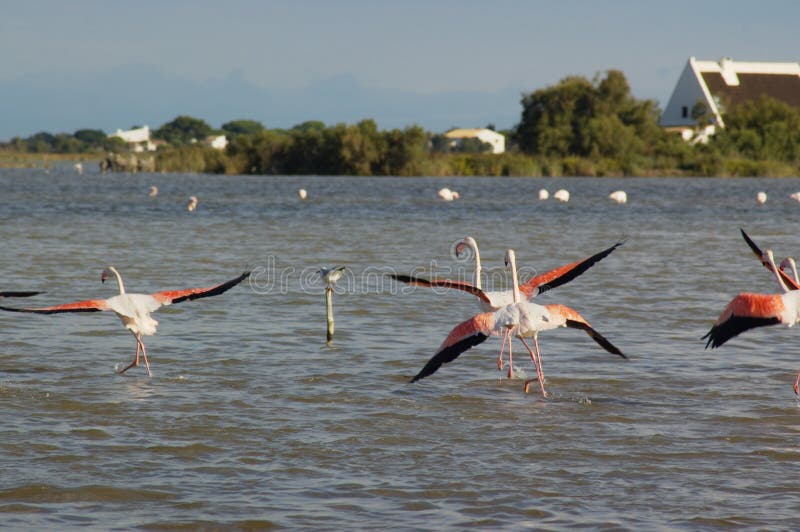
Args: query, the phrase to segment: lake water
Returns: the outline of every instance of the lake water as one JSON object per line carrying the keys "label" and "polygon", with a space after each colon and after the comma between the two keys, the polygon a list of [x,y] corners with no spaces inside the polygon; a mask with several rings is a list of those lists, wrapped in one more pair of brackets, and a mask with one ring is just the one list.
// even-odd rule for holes
{"label": "lake water", "polygon": [[[739,528],[796,529],[800,515],[800,409],[790,386],[800,366],[797,331],[780,326],[753,330],[711,352],[701,339],[729,300],[740,291],[777,292],[777,285],[738,235],[740,226],[779,257],[800,252],[799,205],[787,196],[800,189],[800,179],[462,179],[76,174],[57,170],[0,170],[1,290],[45,290],[36,298],[2,301],[11,306],[40,306],[114,295],[117,286],[98,283],[103,267],[117,266],[130,293],[213,285],[254,267],[254,280],[220,296],[161,309],[158,335],[145,338],[154,376],[148,379],[143,366],[117,376],[114,367],[132,360],[136,343],[112,313],[53,315],[0,313],[0,526],[4,529],[257,529],[275,527],[322,529],[511,529],[692,529]],[[540,335],[550,400],[522,390],[523,377],[534,373],[521,345],[515,348],[518,377],[508,381],[495,365],[499,340],[493,337],[419,383],[408,384],[454,325],[478,311],[470,295],[394,287],[382,274],[392,271],[471,275],[472,267],[451,256],[452,243],[469,234],[477,239],[489,278],[500,287],[504,249],[512,247],[527,275],[585,257],[626,238],[627,243],[580,278],[541,297],[541,302],[571,305],[630,357],[627,361],[603,351],[581,331],[562,329]],[[325,299],[312,271],[331,264],[349,267],[334,297],[336,332],[333,348],[325,347]],[[570,189],[571,202],[537,201],[540,187]],[[452,204],[436,200],[436,190],[447,184],[463,197]],[[628,205],[617,205],[606,198],[616,188],[628,191]],[[185,210],[190,194],[200,199],[196,213]],[[755,203],[759,189],[770,194],[766,206]],[[310,192],[305,202],[296,197],[300,186]],[[151,184],[161,189],[156,198],[146,196]]]}

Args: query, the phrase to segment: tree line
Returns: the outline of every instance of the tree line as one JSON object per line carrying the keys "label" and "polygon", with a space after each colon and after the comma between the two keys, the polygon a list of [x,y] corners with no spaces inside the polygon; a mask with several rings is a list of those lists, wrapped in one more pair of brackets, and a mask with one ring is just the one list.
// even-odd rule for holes
{"label": "tree line", "polygon": [[[327,125],[318,121],[305,122],[288,129],[271,129],[254,120],[232,120],[215,129],[201,119],[182,115],[153,131],[153,138],[165,141],[156,153],[156,166],[162,171],[244,174],[397,175],[463,175],[514,176],[605,175],[800,175],[800,110],[768,97],[730,108],[723,116],[726,128],[718,130],[707,144],[689,143],[658,126],[660,112],[656,101],[635,98],[623,73],[612,69],[591,79],[581,76],[570,76],[553,85],[522,96],[520,121],[513,129],[500,132],[506,135],[507,151],[503,154],[490,154],[490,146],[473,138],[455,145],[443,136],[415,126],[381,131],[371,118],[354,124]],[[4,149],[38,153],[87,153],[125,150],[121,139],[106,136],[102,131],[82,129],[72,135],[39,133],[26,139],[13,138]],[[225,151],[206,147],[202,141],[211,134],[224,134],[230,141]],[[693,111],[703,125],[703,110],[697,105]]]}

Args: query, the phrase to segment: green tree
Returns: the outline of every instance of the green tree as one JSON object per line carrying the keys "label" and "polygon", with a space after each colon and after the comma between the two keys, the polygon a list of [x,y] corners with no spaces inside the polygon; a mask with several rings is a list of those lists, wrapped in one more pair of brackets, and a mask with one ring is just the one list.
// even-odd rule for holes
{"label": "green tree", "polygon": [[730,109],[724,116],[725,128],[715,134],[710,145],[728,156],[739,156],[759,160],[773,160],[794,163],[800,160],[800,110],[773,98],[763,96],[757,100],[745,102]]}
{"label": "green tree", "polygon": [[153,137],[159,139],[165,140],[171,144],[178,145],[194,142],[201,142],[212,133],[212,129],[204,120],[184,115],[182,115],[163,125],[158,129],[153,132]]}
{"label": "green tree", "polygon": [[244,119],[240,119],[227,122],[221,126],[222,132],[223,130],[230,140],[239,135],[253,135],[265,131],[264,125],[259,121]]}
{"label": "green tree", "polygon": [[76,131],[73,135],[76,139],[92,147],[100,147],[108,136],[102,130],[96,129],[81,129]]}

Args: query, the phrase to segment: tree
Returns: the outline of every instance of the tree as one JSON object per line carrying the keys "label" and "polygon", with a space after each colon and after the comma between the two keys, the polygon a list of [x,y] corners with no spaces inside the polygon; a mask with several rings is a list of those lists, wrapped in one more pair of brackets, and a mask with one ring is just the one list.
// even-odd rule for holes
{"label": "tree", "polygon": [[239,135],[254,135],[263,132],[265,129],[264,125],[259,121],[243,119],[230,121],[222,125],[221,128],[227,135],[231,139]]}
{"label": "tree", "polygon": [[725,128],[712,137],[711,145],[723,153],[759,160],[774,160],[788,162],[797,162],[800,158],[800,110],[773,98],[763,96],[757,100],[745,102],[734,107],[724,115]]}
{"label": "tree", "polygon": [[92,147],[99,147],[108,136],[102,130],[96,129],[81,129],[74,132],[73,136],[80,141]]}
{"label": "tree", "polygon": [[204,120],[188,116],[182,115],[163,125],[158,129],[153,132],[154,138],[161,139],[176,145],[184,144],[204,140],[213,130]]}

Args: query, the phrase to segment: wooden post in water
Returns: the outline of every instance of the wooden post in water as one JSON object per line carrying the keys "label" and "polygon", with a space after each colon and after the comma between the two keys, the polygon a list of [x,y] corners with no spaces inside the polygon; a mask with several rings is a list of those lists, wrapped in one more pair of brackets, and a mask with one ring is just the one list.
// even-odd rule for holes
{"label": "wooden post in water", "polygon": [[326,343],[331,344],[333,339],[334,333],[333,299],[333,291],[332,287],[326,287],[325,293],[326,295],[326,306],[327,328],[327,332]]}
{"label": "wooden post in water", "polygon": [[333,340],[334,332],[333,299],[333,288],[345,270],[345,267],[339,266],[340,267],[322,268],[317,272],[322,280],[326,283],[325,293],[326,299],[326,310],[327,326],[326,345],[330,346]]}

